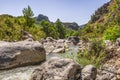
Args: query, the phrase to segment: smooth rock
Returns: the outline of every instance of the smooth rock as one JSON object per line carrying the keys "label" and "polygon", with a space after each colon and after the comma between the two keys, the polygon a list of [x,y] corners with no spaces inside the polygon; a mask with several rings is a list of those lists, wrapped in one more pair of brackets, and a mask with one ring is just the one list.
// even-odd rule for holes
{"label": "smooth rock", "polygon": [[63,59],[55,57],[52,58],[44,63],[44,64],[41,65],[40,68],[35,69],[32,74],[31,77],[31,79],[29,80],[81,80],[81,66],[73,61],[74,60],[68,59]]}
{"label": "smooth rock", "polygon": [[19,66],[28,65],[35,64],[45,60],[46,58],[45,50],[43,46],[39,43],[40,42],[34,41],[30,42],[32,41],[27,41],[11,42],[2,42],[4,41],[0,42],[0,69],[4,69],[11,68]]}

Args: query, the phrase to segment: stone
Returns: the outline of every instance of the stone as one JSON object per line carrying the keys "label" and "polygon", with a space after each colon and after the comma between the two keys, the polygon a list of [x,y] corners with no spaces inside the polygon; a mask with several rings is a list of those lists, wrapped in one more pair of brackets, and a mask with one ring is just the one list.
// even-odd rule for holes
{"label": "stone", "polygon": [[117,38],[115,44],[117,45],[115,46],[120,46],[120,38]]}
{"label": "stone", "polygon": [[46,41],[50,42],[54,42],[55,41],[52,37],[48,37],[47,36]]}
{"label": "stone", "polygon": [[82,70],[82,80],[95,80],[96,78],[97,73],[97,69],[92,65],[89,65],[85,66]]}
{"label": "stone", "polygon": [[105,40],[104,42],[106,46],[107,48],[107,46],[111,46],[112,45],[112,41],[108,40]]}
{"label": "stone", "polygon": [[39,42],[42,44],[46,43],[48,41],[46,39],[42,38],[42,40],[41,38]]}
{"label": "stone", "polygon": [[81,70],[82,68],[80,67],[82,66],[76,63],[71,59],[64,59],[56,57],[54,57],[52,58],[41,65],[39,68],[35,69],[31,75],[31,79],[29,80],[81,80]]}
{"label": "stone", "polygon": [[29,65],[35,64],[43,61],[46,59],[45,49],[44,48],[39,42],[35,41],[27,41],[11,42],[7,42],[1,41],[0,44],[0,69],[5,69],[12,68],[20,66]]}
{"label": "stone", "polygon": [[50,40],[47,39],[46,42],[43,42],[43,45],[46,51],[46,53],[47,55],[53,53],[64,53],[66,50],[67,49],[69,48],[67,44],[64,39],[52,40],[54,41]]}
{"label": "stone", "polygon": [[120,80],[120,69],[118,69],[117,74],[117,80]]}
{"label": "stone", "polygon": [[65,53],[65,48],[58,48],[54,50],[53,49],[52,53]]}
{"label": "stone", "polygon": [[43,44],[44,47],[46,51],[46,54],[52,53],[53,49],[54,51],[56,46],[55,43],[51,42],[47,42]]}
{"label": "stone", "polygon": [[29,39],[27,38],[32,38],[33,40],[33,37],[29,32],[25,31],[23,31],[23,38],[22,36],[23,40]]}
{"label": "stone", "polygon": [[35,41],[31,38],[29,38],[24,41]]}

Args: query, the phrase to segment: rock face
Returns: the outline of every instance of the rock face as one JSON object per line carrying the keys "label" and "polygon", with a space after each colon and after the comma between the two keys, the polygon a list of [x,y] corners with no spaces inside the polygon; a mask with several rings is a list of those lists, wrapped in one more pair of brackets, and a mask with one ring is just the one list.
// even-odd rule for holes
{"label": "rock face", "polygon": [[62,59],[55,57],[53,58],[52,58],[40,66],[40,68],[34,70],[31,76],[31,79],[29,80],[81,80],[81,66],[73,61],[74,60],[68,59]]}
{"label": "rock face", "polygon": [[96,80],[97,70],[93,65],[89,65],[85,66],[82,70],[82,80]]}
{"label": "rock face", "polygon": [[11,68],[19,66],[33,64],[38,63],[45,60],[46,57],[45,50],[42,45],[38,42],[32,41],[31,42],[29,41],[11,42],[2,42],[1,40],[0,45],[0,69],[4,69]]}
{"label": "rock face", "polygon": [[73,42],[73,43],[75,46],[78,42],[79,44],[79,38],[75,36],[72,36],[68,38],[68,41]]}
{"label": "rock face", "polygon": [[95,80],[119,80],[117,77],[117,72],[116,74],[117,70],[112,66],[113,67],[109,67],[111,66],[104,68],[100,71],[98,73],[100,74],[97,75],[97,79]]}
{"label": "rock face", "polygon": [[49,21],[49,18],[46,16],[42,14],[39,14],[37,18],[36,16],[36,21],[39,22],[43,20]]}
{"label": "rock face", "polygon": [[62,23],[66,26],[64,27],[70,28],[74,30],[78,30],[79,29],[79,25],[77,23],[73,22],[74,23]]}

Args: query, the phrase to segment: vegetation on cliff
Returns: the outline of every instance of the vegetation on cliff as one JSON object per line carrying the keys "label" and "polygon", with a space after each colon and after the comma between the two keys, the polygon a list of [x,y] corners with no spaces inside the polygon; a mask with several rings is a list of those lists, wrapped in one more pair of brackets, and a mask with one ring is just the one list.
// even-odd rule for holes
{"label": "vegetation on cliff", "polygon": [[120,32],[119,34],[120,28],[120,13],[119,15],[120,11],[120,0],[111,0],[111,1],[105,4],[96,11],[95,12],[91,17],[91,20],[86,24],[85,28],[80,31],[79,35],[84,37],[91,38],[96,38],[109,39],[114,41],[116,38],[120,37]]}

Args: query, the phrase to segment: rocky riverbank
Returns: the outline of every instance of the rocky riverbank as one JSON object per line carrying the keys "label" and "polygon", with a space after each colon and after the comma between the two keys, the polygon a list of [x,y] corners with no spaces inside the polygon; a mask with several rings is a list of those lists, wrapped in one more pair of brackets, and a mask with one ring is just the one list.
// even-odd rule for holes
{"label": "rocky riverbank", "polygon": [[79,43],[79,38],[74,36],[71,37],[67,39],[58,39],[58,40],[51,38],[53,37],[47,37],[46,39],[42,39],[41,38],[40,43],[42,43],[46,51],[46,53],[47,55],[51,53],[66,53],[64,52],[68,51],[70,46],[75,45],[78,43]]}
{"label": "rocky riverbank", "polygon": [[[37,65],[22,67],[9,70],[0,70],[0,80],[120,80],[120,40],[119,38],[115,41],[117,42],[112,42],[109,40],[104,41],[105,43],[105,53],[107,56],[106,61],[102,67],[100,68],[99,69],[94,66],[90,64],[86,66],[82,66],[82,65],[75,62],[71,59],[61,58],[59,56],[57,57],[53,57],[50,59],[41,64]],[[5,42],[1,41],[0,44],[0,68],[3,69],[11,68],[26,65],[30,65],[40,62],[44,61],[48,55],[53,54],[60,54],[69,51],[71,45],[76,45],[80,48],[79,49],[81,52],[85,50],[86,49],[90,50],[92,46],[91,43],[91,41],[85,42],[81,40],[77,41],[74,37],[67,39],[61,39],[57,40],[50,37],[49,38],[43,39],[38,42],[39,41],[33,41],[32,39],[28,39],[24,41],[16,42]]]}

